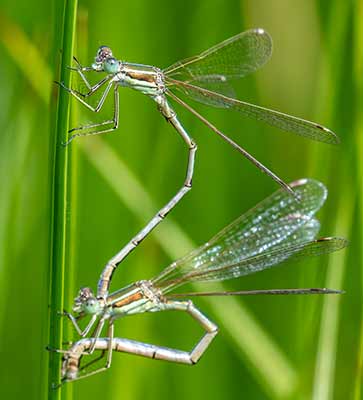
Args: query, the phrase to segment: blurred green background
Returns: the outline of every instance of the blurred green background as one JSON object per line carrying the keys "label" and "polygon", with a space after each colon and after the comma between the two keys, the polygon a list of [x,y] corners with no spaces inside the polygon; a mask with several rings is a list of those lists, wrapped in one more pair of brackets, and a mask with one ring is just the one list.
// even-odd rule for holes
{"label": "blurred green background", "polygon": [[[225,111],[194,104],[199,111],[288,182],[306,176],[321,180],[329,187],[329,198],[321,214],[322,234],[348,236],[350,249],[295,266],[288,265],[225,284],[226,289],[330,286],[347,290],[339,297],[296,297],[201,300],[197,303],[220,327],[220,333],[199,364],[192,368],[116,353],[110,371],[68,385],[61,398],[72,399],[233,399],[360,399],[362,378],[362,292],[363,66],[363,7],[361,1],[261,0],[138,1],[79,1],[74,52],[84,65],[90,64],[99,45],[108,44],[119,59],[163,67],[201,51],[226,38],[251,27],[264,27],[274,39],[273,59],[261,70],[235,84],[239,98],[322,123],[338,133],[342,142],[339,148],[312,142]],[[51,191],[55,114],[58,89],[51,81],[59,78],[63,2],[1,0],[0,9],[0,294],[0,353],[1,357],[0,392],[2,399],[44,399],[48,375],[48,313],[50,274]],[[70,147],[72,181],[67,214],[70,233],[69,263],[65,278],[66,297],[65,304],[68,309],[80,286],[95,286],[105,262],[121,248],[177,190],[183,181],[187,154],[184,145],[155,109],[155,103],[135,92],[120,89],[120,127],[116,133],[74,141]],[[112,290],[138,279],[151,277],[196,244],[203,243],[228,223],[278,188],[275,184],[188,113],[176,106],[179,117],[199,146],[192,190],[168,217],[123,264],[114,276]],[[117,322],[117,336],[189,350],[202,333],[192,320],[181,313],[136,316]],[[98,120],[72,102],[71,126]],[[111,112],[110,106],[99,119]],[[66,328],[66,339],[73,338]]]}

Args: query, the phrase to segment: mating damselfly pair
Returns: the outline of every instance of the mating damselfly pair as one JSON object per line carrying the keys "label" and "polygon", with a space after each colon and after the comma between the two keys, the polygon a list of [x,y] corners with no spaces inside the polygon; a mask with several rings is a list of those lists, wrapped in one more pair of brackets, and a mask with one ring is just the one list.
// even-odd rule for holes
{"label": "mating damselfly pair", "polygon": [[[327,192],[322,184],[313,180],[300,180],[288,185],[176,95],[175,90],[197,101],[217,107],[235,110],[243,114],[288,131],[313,139],[329,143],[337,143],[338,139],[332,131],[317,124],[235,99],[233,90],[230,84],[231,80],[245,76],[262,66],[271,57],[272,43],[270,36],[263,29],[253,29],[232,37],[195,57],[179,62],[164,70],[151,66],[128,63],[115,59],[110,48],[105,46],[100,46],[93,65],[85,68],[75,59],[77,66],[72,69],[77,72],[89,90],[85,93],[62,86],[92,111],[99,112],[112,88],[114,96],[114,113],[112,118],[100,123],[73,128],[70,132],[79,131],[71,136],[66,145],[78,136],[100,134],[115,130],[118,126],[119,116],[119,86],[131,87],[155,100],[161,113],[180,135],[189,149],[187,172],[183,187],[127,245],[108,262],[101,275],[95,295],[90,288],[83,288],[76,299],[73,310],[77,316],[65,312],[82,338],[65,350],[56,350],[64,353],[62,382],[79,379],[98,372],[110,366],[113,351],[123,351],[148,357],[189,364],[196,363],[217,333],[217,326],[195,307],[191,301],[181,299],[196,296],[222,295],[287,294],[336,294],[337,290],[320,288],[300,289],[272,289],[249,291],[175,294],[174,290],[182,285],[196,281],[218,281],[235,278],[265,269],[286,261],[335,251],[345,246],[347,242],[341,238],[324,238],[315,240],[320,224],[314,216],[325,200]],[[155,278],[134,283],[109,295],[112,276],[120,263],[163,219],[191,188],[197,146],[183,127],[169,104],[167,96],[188,110],[282,186],[279,191],[242,216],[207,243],[183,258],[173,263]],[[145,312],[156,312],[166,310],[180,310],[188,313],[207,331],[192,351],[187,352],[114,337],[114,321],[120,317]],[[95,351],[101,352],[101,357],[107,354],[106,365],[89,373],[85,370],[95,360],[80,362]],[[106,77],[92,86],[86,76],[89,71],[106,72]],[[105,86],[104,92],[95,108],[85,100]],[[91,318],[82,329],[78,321],[87,316]],[[100,338],[106,324],[108,337]]]}

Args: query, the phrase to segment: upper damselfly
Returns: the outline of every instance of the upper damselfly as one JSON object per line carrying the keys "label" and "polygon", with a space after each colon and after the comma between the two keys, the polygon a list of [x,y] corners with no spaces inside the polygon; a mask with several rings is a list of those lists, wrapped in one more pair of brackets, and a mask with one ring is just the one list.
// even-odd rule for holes
{"label": "upper damselfly", "polygon": [[[183,138],[191,151],[196,146],[179,122],[173,109],[169,105],[166,96],[170,97],[191,112],[205,124],[239,151],[260,169],[289,191],[290,189],[283,181],[258,161],[244,149],[223,133],[177,96],[173,91],[178,91],[199,102],[216,107],[231,109],[284,130],[292,132],[311,139],[328,143],[339,143],[338,137],[331,131],[319,124],[235,99],[235,94],[230,81],[246,76],[261,67],[270,59],[272,52],[272,40],[269,34],[263,29],[251,29],[228,39],[216,45],[196,56],[176,63],[163,70],[153,66],[125,62],[114,58],[112,50],[106,46],[101,46],[98,50],[94,63],[89,67],[82,66],[75,57],[77,67],[71,69],[77,71],[88,89],[87,94],[61,85],[87,107],[94,112],[100,111],[112,87],[114,94],[114,113],[113,118],[96,124],[86,125],[71,129],[70,133],[77,131],[92,130],[84,132],[73,133],[66,144],[70,143],[73,139],[79,136],[100,134],[112,131],[118,127],[119,117],[119,86],[129,87],[149,96],[157,102],[159,110]],[[84,73],[88,71],[104,72],[108,75],[92,87]],[[86,102],[85,98],[89,97],[105,86],[105,90],[95,108]],[[194,156],[190,156],[189,162],[193,164]]]}

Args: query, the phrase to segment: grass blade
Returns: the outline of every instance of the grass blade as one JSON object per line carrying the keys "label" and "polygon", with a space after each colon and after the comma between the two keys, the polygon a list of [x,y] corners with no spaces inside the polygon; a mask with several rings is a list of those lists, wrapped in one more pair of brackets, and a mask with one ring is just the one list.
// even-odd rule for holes
{"label": "grass blade", "polygon": [[[342,296],[325,296],[324,301],[318,346],[317,358],[315,372],[314,385],[312,399],[317,400],[327,400],[331,398],[334,388],[334,380],[338,342],[339,326],[339,316],[342,299]],[[353,220],[354,210],[353,182],[349,180],[342,188],[344,195],[339,203],[337,210],[338,217],[336,227],[336,231],[346,237],[349,237]],[[326,283],[326,287],[342,288],[348,252],[344,251],[331,255]]]}
{"label": "grass blade", "polygon": [[[342,297],[338,296],[334,298],[324,298],[322,316],[319,333],[312,394],[312,400],[330,400],[338,390],[336,384],[337,357],[339,348],[339,327]],[[339,112],[339,87],[336,82],[344,82],[343,78],[345,63],[336,61],[343,59],[349,27],[349,15],[351,4],[337,1],[332,3],[331,12],[327,34],[328,50],[329,57],[323,57],[321,80],[324,86],[325,98],[329,98],[328,102],[322,100],[318,103],[324,108],[326,119],[334,123]],[[340,197],[336,201],[336,215],[333,230],[346,237],[350,238],[351,228],[353,223],[355,202],[355,187],[349,171],[350,158],[345,152],[339,161],[340,179],[334,176],[333,181],[338,181]],[[342,288],[347,264],[348,251],[344,251],[331,257],[328,268],[326,285],[332,285],[338,289]],[[343,147],[347,148],[350,138],[344,138]],[[318,163],[315,158],[315,171],[322,160],[321,156]]]}
{"label": "grass blade", "polygon": [[[61,348],[63,339],[62,324],[57,312],[63,309],[64,297],[64,284],[65,268],[69,263],[70,245],[69,236],[69,227],[67,221],[67,209],[69,194],[69,179],[68,148],[64,148],[61,144],[67,140],[67,136],[69,116],[69,96],[63,91],[59,91],[55,131],[55,140],[51,141],[53,158],[52,196],[53,219],[51,226],[51,273],[50,296],[50,316],[49,345],[53,348]],[[60,68],[61,73],[60,79],[69,85],[70,80],[70,74],[66,67],[71,64],[73,49],[76,16],[77,0],[67,0],[62,11],[63,19],[61,46],[62,50]],[[49,356],[49,383],[48,399],[54,400],[64,398],[61,390],[54,390],[51,385],[60,381],[60,358],[58,354],[51,352]]]}
{"label": "grass blade", "polygon": [[[363,56],[363,23],[362,19],[363,13],[363,1],[356,1],[354,11],[354,29],[353,34],[354,46],[353,75],[353,79],[356,90],[356,111],[354,128],[356,144],[357,176],[358,197],[359,211],[359,218],[358,225],[359,227],[360,241],[363,237],[363,211],[362,207],[363,195],[363,161],[362,157],[363,151]],[[360,336],[359,346],[357,354],[357,361],[356,374],[354,386],[354,399],[358,400],[362,398],[363,366],[363,320],[362,313],[360,313]],[[360,265],[362,265],[363,257],[363,248],[359,245],[360,253],[358,256],[360,259]],[[360,287],[362,297],[363,291],[363,280]],[[363,297],[360,303],[363,304]],[[361,270],[361,276],[363,276]]]}

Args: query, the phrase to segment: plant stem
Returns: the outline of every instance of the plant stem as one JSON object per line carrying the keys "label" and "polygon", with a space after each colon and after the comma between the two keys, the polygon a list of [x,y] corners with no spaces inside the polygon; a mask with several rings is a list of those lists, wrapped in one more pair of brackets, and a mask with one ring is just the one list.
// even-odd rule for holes
{"label": "plant stem", "polygon": [[[354,45],[355,49],[354,54],[353,73],[353,77],[355,84],[356,94],[355,117],[355,123],[354,127],[356,144],[357,178],[356,185],[358,189],[358,200],[359,208],[358,213],[359,217],[358,222],[360,236],[358,240],[362,241],[363,235],[363,211],[362,207],[363,195],[363,185],[362,181],[363,173],[363,162],[362,158],[363,142],[363,113],[362,109],[363,105],[363,63],[362,59],[363,45],[363,23],[362,19],[363,13],[363,5],[361,1],[356,1],[354,8]],[[356,372],[354,392],[353,400],[358,400],[362,398],[363,358],[363,322],[362,313],[360,313],[360,326],[359,345],[357,353]],[[360,265],[360,271],[362,271],[363,253],[361,245],[359,248],[358,258]],[[361,281],[360,292],[361,297],[363,293],[363,281]]]}
{"label": "plant stem", "polygon": [[[51,246],[50,311],[49,344],[51,348],[61,348],[63,337],[62,323],[57,311],[62,311],[64,304],[64,278],[66,265],[69,265],[69,227],[67,223],[67,198],[69,198],[69,180],[68,147],[63,147],[61,143],[66,142],[69,117],[69,97],[65,91],[60,91],[59,95],[55,131],[55,141],[51,152],[53,156],[52,165],[52,203]],[[62,47],[60,69],[60,79],[69,86],[70,74],[66,67],[71,64],[73,48],[76,14],[77,0],[65,0],[63,12],[63,24],[61,43]],[[60,381],[60,356],[52,351],[49,357],[49,383],[48,399],[61,399],[61,389],[54,390],[51,385]]]}

